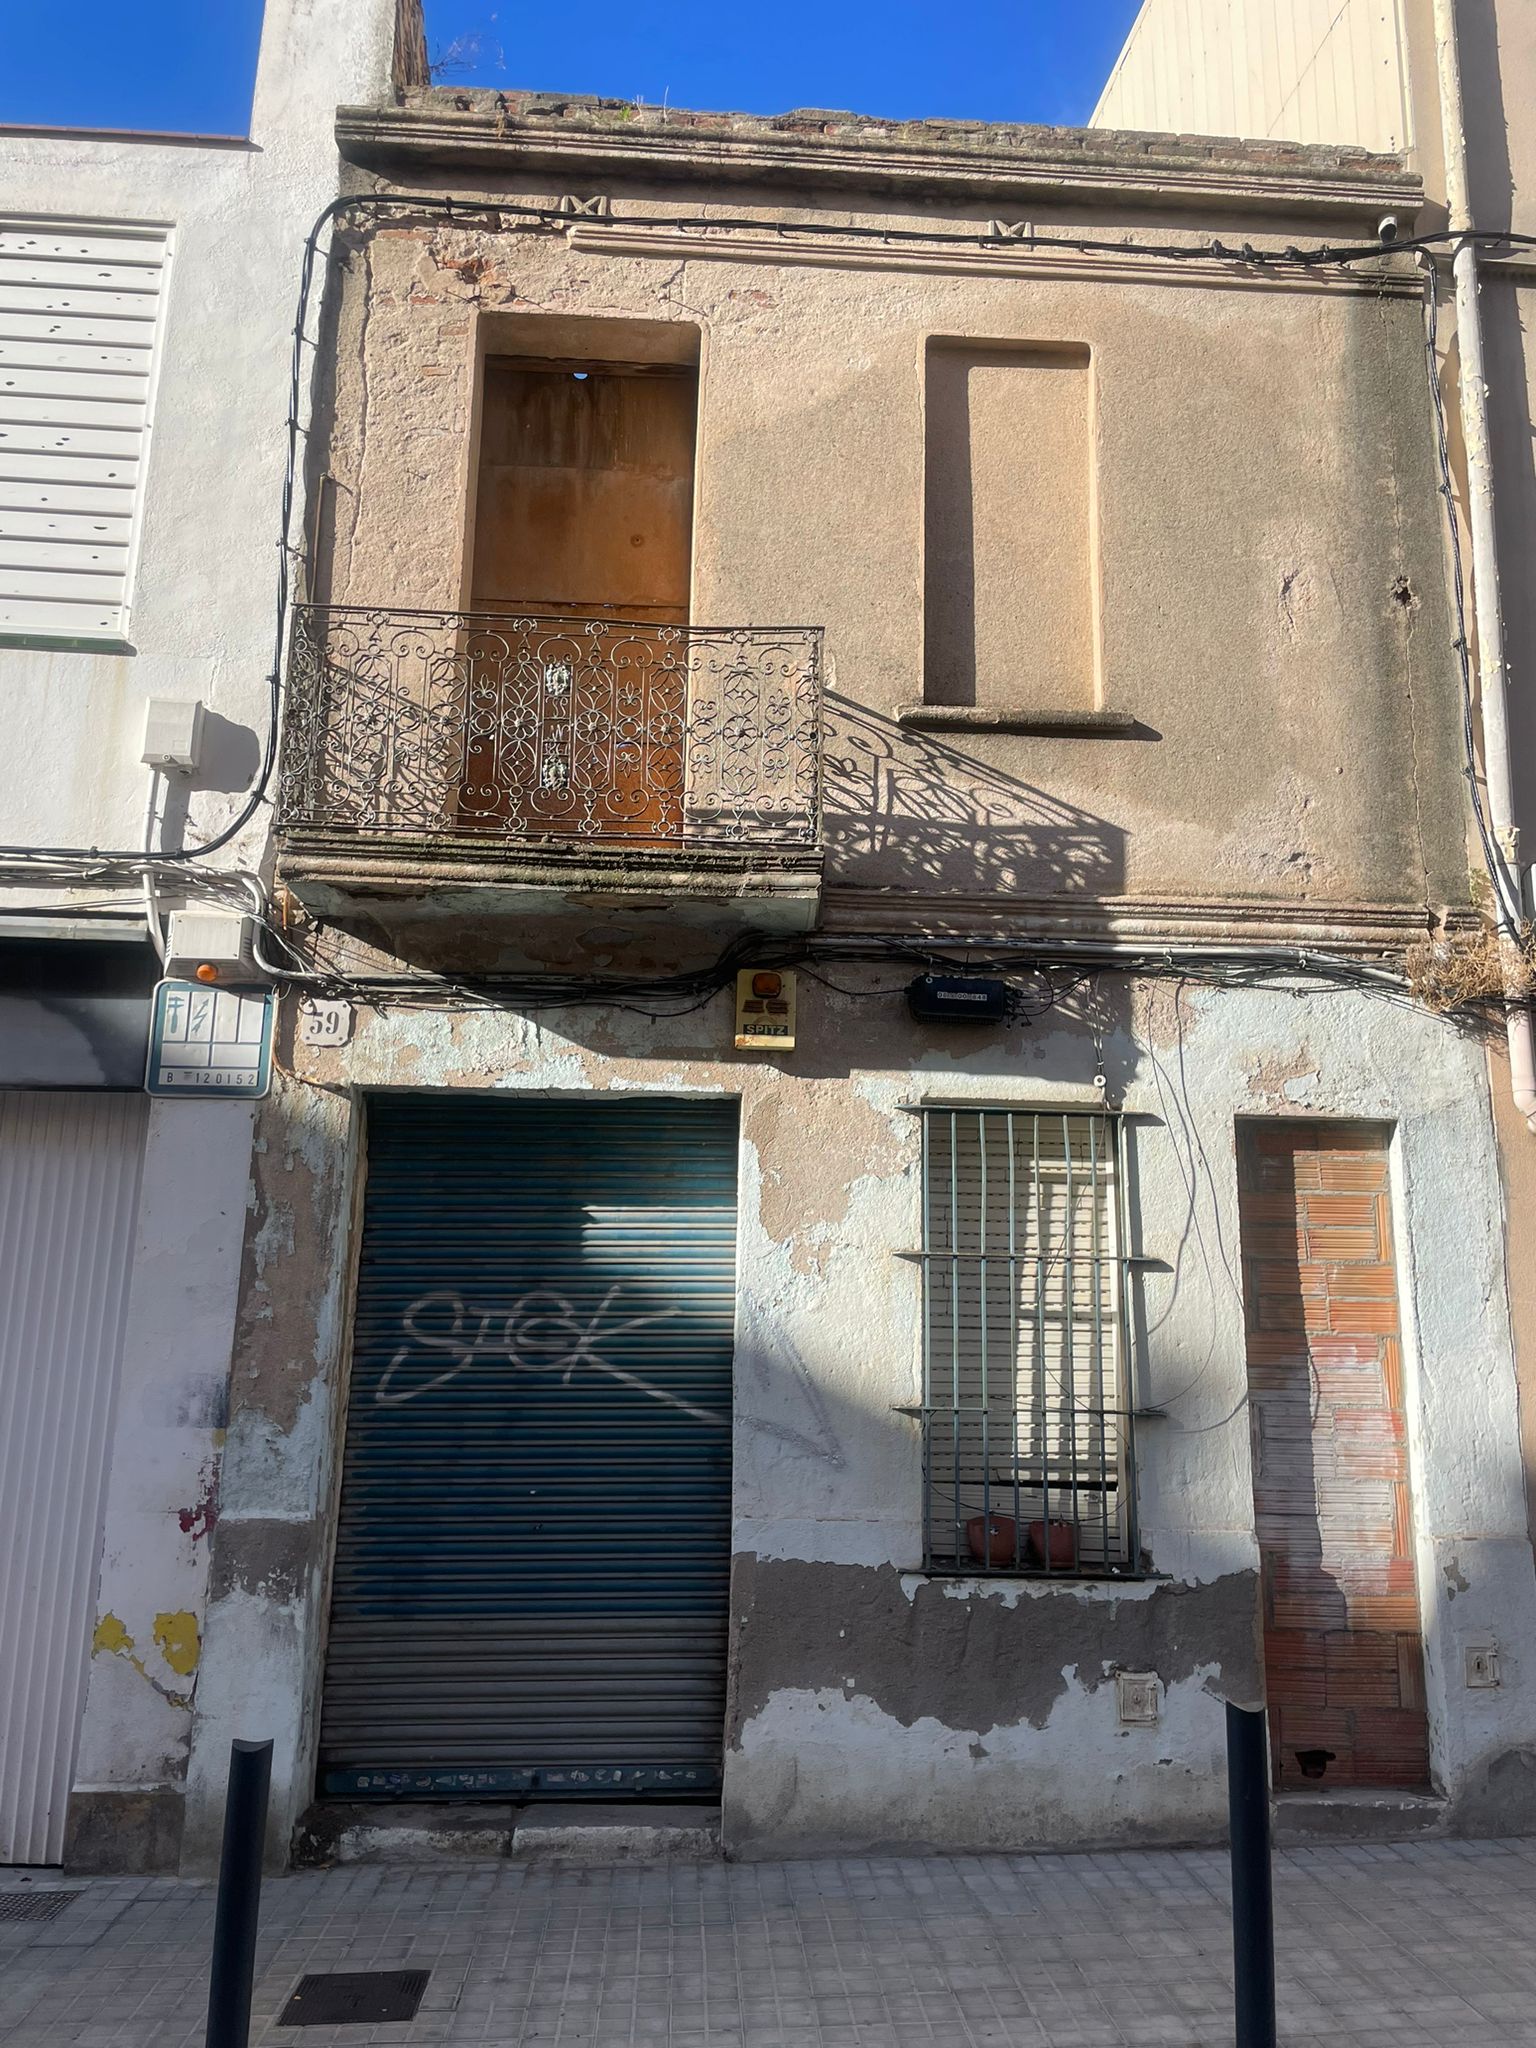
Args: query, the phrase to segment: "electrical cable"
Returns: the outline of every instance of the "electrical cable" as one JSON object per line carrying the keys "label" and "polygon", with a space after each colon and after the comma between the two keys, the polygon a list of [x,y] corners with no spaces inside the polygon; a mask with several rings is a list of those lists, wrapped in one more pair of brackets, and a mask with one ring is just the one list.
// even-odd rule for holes
{"label": "electrical cable", "polygon": [[[167,954],[165,933],[161,918],[153,867],[147,859],[141,877],[145,919],[150,942],[161,961],[165,961]],[[162,783],[161,771],[156,767],[152,767],[145,825],[145,850],[147,856],[153,856],[159,825],[159,800]]]}
{"label": "electrical cable", "polygon": [[[424,999],[550,1007],[597,1001],[635,1009],[644,1001],[686,1005],[643,1014],[685,1014],[727,986],[744,947],[753,965],[795,965],[814,958],[844,963],[892,958],[956,970],[954,953],[915,942],[869,941],[875,952],[848,951],[848,942],[808,939],[791,946],[782,962],[766,957],[761,941],[740,940],[702,973],[645,980],[562,975],[465,977],[354,975],[305,960],[271,921],[260,878],[241,871],[192,868],[236,839],[266,800],[277,763],[284,657],[292,596],[293,526],[305,405],[305,354],[322,236],[333,230],[324,254],[330,264],[336,225],[354,214],[425,216],[455,226],[467,220],[513,221],[563,232],[580,219],[567,211],[504,200],[369,192],[336,197],[317,216],[304,240],[290,356],[285,462],[281,489],[272,663],[267,678],[269,712],[258,773],[235,817],[206,842],[161,852],[0,845],[0,871],[13,864],[31,881],[68,889],[86,882],[138,881],[150,906],[161,875],[215,895],[229,887],[243,891],[253,908],[256,925],[294,964],[257,960],[276,980],[397,1002]],[[1445,230],[1396,242],[1266,250],[1211,241],[1178,245],[1049,234],[878,227],[857,223],[767,221],[736,215],[609,216],[605,223],[692,233],[767,232],[791,246],[796,237],[993,250],[1217,262],[1246,270],[1341,268],[1401,254],[1417,254],[1426,269],[1426,338],[1441,485],[1450,517],[1468,771],[1479,836],[1505,919],[1508,878],[1487,824],[1475,770],[1475,716],[1447,425],[1435,364],[1439,320],[1430,255],[1466,245],[1536,249],[1536,237],[1507,231]],[[1177,971],[1249,986],[1302,974],[1411,1001],[1402,983],[1387,971],[1301,949],[1265,952],[1181,950]],[[1045,942],[1023,949],[986,950],[963,963],[967,971],[1045,975],[1055,966],[1163,977],[1175,971],[1173,955],[1158,949],[1142,955],[1087,949],[1071,956]],[[21,914],[57,914],[58,905]]]}
{"label": "electrical cable", "polygon": [[[454,225],[465,219],[516,220],[566,231],[581,218],[559,208],[502,200],[414,194],[367,193],[337,196],[317,216],[304,240],[290,359],[286,457],[280,499],[276,609],[272,664],[267,677],[269,713],[258,775],[236,816],[209,840],[160,855],[168,863],[200,861],[231,843],[260,810],[276,768],[282,695],[282,665],[291,599],[292,532],[304,403],[304,356],[321,235],[343,216],[357,212],[427,215]],[[767,232],[789,242],[796,236],[870,242],[970,247],[1003,251],[1037,250],[1169,260],[1214,260],[1242,268],[1350,266],[1371,259],[1474,242],[1492,247],[1536,247],[1536,238],[1507,231],[1446,230],[1397,242],[1259,250],[1248,242],[1233,250],[1217,239],[1201,244],[1163,244],[1085,237],[997,232],[992,226],[972,232],[868,226],[861,223],[763,221],[746,215],[633,215],[632,225],[696,232]],[[139,861],[138,852],[0,845],[0,861],[92,860],[104,862]],[[607,215],[603,220],[625,225],[625,217]]]}
{"label": "electrical cable", "polygon": [[1453,643],[1461,688],[1465,773],[1482,853],[1493,889],[1500,926],[1511,936],[1519,935],[1523,907],[1518,878],[1513,875],[1488,821],[1478,769],[1475,694],[1464,579],[1464,558],[1449,441],[1448,418],[1438,370],[1439,303],[1437,281],[1433,263],[1423,262],[1424,282],[1426,367],[1435,429],[1434,440],[1440,480],[1437,489],[1445,504],[1452,569],[1452,597],[1456,630]]}
{"label": "electrical cable", "polygon": [[1232,988],[1320,985],[1372,994],[1410,1008],[1420,1007],[1401,977],[1382,966],[1307,949],[1263,950],[1214,946],[1126,951],[1085,943],[1077,953],[1054,948],[1049,940],[1027,944],[959,940],[927,941],[889,934],[811,935],[792,939],[743,934],[705,965],[662,976],[530,971],[461,975],[353,973],[340,964],[303,959],[296,948],[268,923],[262,928],[297,965],[291,969],[263,954],[258,963],[275,977],[319,992],[386,1006],[427,1002],[434,1007],[489,1004],[529,1011],[597,1005],[658,1017],[688,1014],[731,986],[741,968],[801,970],[843,998],[892,1000],[906,987],[858,989],[830,981],[815,971],[818,965],[888,966],[898,961],[918,968],[1004,979],[1013,991],[1015,1020],[1030,1023],[1103,973],[1144,980],[1189,980]]}

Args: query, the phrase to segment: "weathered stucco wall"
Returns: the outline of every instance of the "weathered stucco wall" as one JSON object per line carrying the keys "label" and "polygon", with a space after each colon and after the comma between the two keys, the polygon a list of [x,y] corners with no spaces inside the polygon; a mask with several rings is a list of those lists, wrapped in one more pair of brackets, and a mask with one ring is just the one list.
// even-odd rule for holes
{"label": "weathered stucco wall", "polygon": [[[1137,1401],[1166,1413],[1141,1425],[1139,1500],[1151,1581],[1070,1589],[922,1577],[918,1428],[896,1411],[920,1386],[919,1279],[905,1251],[919,1235],[918,1101],[1092,1102],[1088,1022],[1070,1004],[1030,1031],[926,1032],[893,995],[841,995],[806,982],[797,1052],[757,1058],[727,1052],[727,1000],[673,1022],[569,1011],[555,1023],[493,1013],[363,1012],[344,1052],[291,1051],[298,1073],[263,1108],[225,1480],[197,1710],[187,1861],[207,1863],[217,1842],[217,1761],[232,1733],[275,1734],[274,1857],[311,1797],[329,1531],[333,1524],[354,1184],[369,1088],[737,1093],[742,1107],[732,1661],[724,1825],[734,1854],[808,1846],[960,1845],[1210,1838],[1223,1824],[1222,1691],[1251,1699],[1256,1685],[1256,1577],[1232,1126],[1236,1115],[1357,1116],[1395,1124],[1397,1235],[1411,1363],[1408,1398],[1435,1775],[1457,1821],[1496,1828],[1536,1824],[1524,1787],[1536,1760],[1536,1698],[1527,1669],[1536,1603],[1518,1456],[1492,1127],[1479,1048],[1427,1016],[1359,995],[1127,989],[1107,983],[1107,1073],[1132,1116],[1134,1248],[1165,1263],[1138,1282]],[[1155,1727],[1121,1729],[1111,1679],[1116,1668],[1158,1672],[1165,1704]],[[1464,1648],[1491,1640],[1504,1660],[1498,1691],[1465,1688]],[[849,987],[891,986],[844,969]]]}
{"label": "weathered stucco wall", "polygon": [[[1388,169],[1292,166],[1257,198],[1258,163],[1210,169],[1200,218],[1123,138],[1003,140],[1091,159],[1097,204],[1068,170],[1000,186],[949,137],[855,136],[827,197],[840,130],[688,116],[627,143],[611,110],[517,130],[517,152],[472,96],[432,95],[395,113],[344,115],[380,162],[417,146],[422,190],[553,205],[565,191],[612,200],[566,231],[395,216],[339,234],[315,447],[320,593],[334,602],[453,610],[465,602],[480,362],[509,347],[580,353],[581,321],[631,322],[649,361],[672,326],[701,354],[693,619],[822,624],[835,671],[827,733],[828,925],[1026,934],[1043,898],[1155,933],[1198,908],[1271,939],[1368,924],[1403,935],[1428,906],[1467,901],[1455,691],[1415,278],[1289,279],[1214,264],[875,244],[800,247],[770,230],[800,218],[962,232],[1027,205],[1040,231],[1317,241],[1412,197]],[[186,1865],[212,1860],[222,1747],[256,1717],[278,1745],[270,1852],[280,1859],[311,1794],[348,1345],[347,1308],[370,1090],[728,1093],[741,1099],[731,1668],[723,1826],[729,1851],[1209,1839],[1224,1822],[1222,1697],[1259,1693],[1257,1572],[1238,1237],[1234,1118],[1360,1117],[1391,1123],[1433,1763],[1453,1824],[1520,1825],[1536,1720],[1523,1646],[1536,1606],[1520,1472],[1493,1140],[1481,1049],[1423,1013],[1342,989],[1262,992],[1106,981],[1100,993],[1110,1091],[1129,1111],[1136,1342],[1142,1580],[1063,1588],[921,1574],[920,1357],[919,1117],[923,1100],[1088,1106],[1096,1067],[1087,998],[1071,997],[1032,1030],[944,1034],[914,1025],[889,977],[843,968],[844,993],[804,978],[798,1050],[764,1059],[731,1053],[725,998],[672,1021],[612,1010],[360,1009],[352,1043],[331,1053],[283,1042],[291,1070],[264,1109],[193,1755]],[[923,693],[925,368],[934,339],[1087,352],[1092,379],[1093,589],[1102,703],[1138,721],[1131,738],[920,733],[899,718]],[[612,889],[583,906],[576,876],[563,901],[515,924],[374,898],[324,940],[359,966],[669,971],[712,948]],[[1163,1705],[1154,1726],[1119,1725],[1116,1671],[1155,1672]],[[681,235],[664,217],[707,208],[761,214],[770,231]],[[1498,1638],[1503,1686],[1469,1693],[1464,1649]],[[1037,703],[1027,634],[1019,635],[1019,703]],[[759,157],[781,146],[795,161],[770,184]]]}
{"label": "weathered stucco wall", "polygon": [[208,1554],[217,1523],[232,1336],[246,1216],[253,1106],[244,1102],[157,1102],[151,1107],[114,1427],[89,1676],[64,1854],[69,1867],[101,1870],[175,1867],[180,1851],[182,1793],[199,1668]]}
{"label": "weathered stucco wall", "polygon": [[[690,322],[702,331],[693,618],[703,624],[792,621],[823,625],[834,676],[828,733],[828,890],[907,892],[916,904],[1049,897],[1285,904],[1305,923],[1354,905],[1464,902],[1466,891],[1453,674],[1416,281],[1383,296],[1374,280],[1268,288],[1253,273],[1119,265],[1112,276],[1065,255],[1010,265],[1007,257],[816,247],[813,261],[771,238],[679,236],[643,223],[700,204],[696,193],[613,181],[614,223],[585,222],[572,234],[405,222],[347,230],[325,495],[331,548],[321,584],[334,601],[429,609],[463,604],[478,361],[538,317]],[[1088,349],[1094,390],[1094,555],[1103,705],[1138,721],[1131,736],[965,735],[962,750],[899,727],[899,709],[923,700],[924,373],[934,337]],[[1040,232],[1195,236],[1212,225],[1109,215],[1091,222],[1041,202]],[[912,203],[854,205],[850,222],[960,230],[965,212]],[[432,188],[555,204],[559,186],[469,170]],[[1020,707],[1054,708],[1022,618],[1010,693]],[[764,189],[730,203],[791,222],[796,203]],[[1328,230],[1299,216],[1275,232],[1314,242]],[[1041,481],[1021,470],[1017,516]]]}

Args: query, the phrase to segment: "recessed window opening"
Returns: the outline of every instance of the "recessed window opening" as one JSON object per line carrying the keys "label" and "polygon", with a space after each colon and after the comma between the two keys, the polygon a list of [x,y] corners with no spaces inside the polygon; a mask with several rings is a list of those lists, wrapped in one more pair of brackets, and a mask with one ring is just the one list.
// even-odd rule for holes
{"label": "recessed window opening", "polygon": [[929,1569],[973,1573],[1100,1573],[1125,1569],[1136,1557],[1128,1386],[1119,1119],[1102,1113],[945,1108],[924,1115],[924,1346],[923,1441],[925,1561]]}

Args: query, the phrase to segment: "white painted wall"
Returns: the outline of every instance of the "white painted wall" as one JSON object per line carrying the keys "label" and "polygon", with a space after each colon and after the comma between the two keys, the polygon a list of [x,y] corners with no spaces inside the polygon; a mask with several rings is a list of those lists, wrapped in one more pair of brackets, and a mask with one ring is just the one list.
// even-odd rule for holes
{"label": "white painted wall", "polygon": [[1092,127],[1355,145],[1377,151],[1404,151],[1414,142],[1399,0],[1145,0],[1090,121]]}
{"label": "white painted wall", "polygon": [[[1120,1036],[1109,1051],[1132,1113],[1133,1247],[1170,1268],[1142,1279],[1143,1337],[1137,1360],[1140,1404],[1167,1414],[1140,1427],[1138,1492],[1142,1538],[1159,1569],[1191,1584],[1256,1567],[1234,1133],[1239,1116],[1360,1118],[1395,1124],[1396,1230],[1406,1345],[1411,1464],[1434,1778],[1452,1798],[1473,1791],[1491,1759],[1536,1745],[1536,1582],[1526,1521],[1494,1135],[1480,1047],[1428,1016],[1357,995],[1236,993],[1153,990],[1138,1011],[1137,1046]],[[787,1690],[745,1727],[741,1754],[728,1757],[727,1806],[739,1798],[789,1838],[846,1839],[849,1804],[860,1805],[866,1842],[918,1837],[993,1845],[1025,1772],[1045,1788],[1069,1838],[1115,1840],[1142,1827],[1192,1835],[1221,1828],[1225,1801],[1222,1707],[1197,1678],[1170,1690],[1158,1729],[1121,1729],[1111,1688],[1084,1689],[1100,1672],[1082,1669],[1043,1727],[987,1732],[983,1760],[938,1722],[904,1728],[860,1698],[854,1659],[847,1689],[813,1695]],[[857,1078],[909,1155],[899,1175],[859,1185],[821,1283],[796,1279],[786,1250],[754,1237],[751,1204],[743,1199],[742,1288],[800,1313],[813,1373],[838,1415],[868,1418],[861,1440],[848,1441],[832,1510],[826,1468],[737,1429],[737,1546],[772,1555],[912,1566],[920,1551],[916,1425],[898,1439],[889,1406],[915,1398],[920,1282],[889,1250],[919,1241],[916,1120],[898,1106],[919,1099],[1083,1103],[1083,1032],[1044,1027],[1010,1060],[920,1056],[916,1074]],[[1497,1642],[1504,1668],[1497,1691],[1465,1686],[1465,1647]]]}
{"label": "white painted wall", "polygon": [[217,1519],[233,1328],[246,1214],[253,1105],[238,1101],[186,1102],[156,1099],[149,1109],[101,1546],[96,1629],[74,1783],[76,1792],[155,1792],[178,1786],[183,1776],[200,1655],[208,1556]]}
{"label": "white painted wall", "polygon": [[[210,836],[241,806],[266,738],[292,321],[304,235],[337,190],[334,107],[388,92],[395,0],[267,0],[249,139],[224,142],[0,131],[0,214],[49,222],[150,222],[167,231],[171,255],[129,631],[132,653],[79,651],[47,642],[0,646],[0,816],[6,843],[131,849],[142,847],[150,776],[139,760],[147,698],[202,699],[211,713],[204,770],[170,793],[163,846]],[[107,1487],[94,1655],[79,1736],[75,1790],[155,1798],[182,1778],[198,1671],[211,1512],[215,1507],[250,1166],[251,1111],[245,1104],[160,1102],[150,1114]],[[270,814],[262,812],[222,861],[257,866]]]}
{"label": "white painted wall", "polygon": [[[394,0],[267,0],[249,141],[220,143],[0,131],[0,214],[54,221],[151,222],[170,229],[172,251],[155,426],[147,472],[128,655],[0,646],[0,695],[7,740],[0,766],[0,808],[6,843],[131,848],[141,846],[149,782],[140,761],[144,701],[149,697],[200,698],[230,726],[213,728],[207,772],[196,778],[190,808],[198,837],[233,815],[255,763],[254,735],[265,735],[274,617],[278,493],[284,460],[290,337],[303,235],[338,187],[332,119],[338,102],[380,97],[389,86]],[[266,827],[258,818],[242,851],[252,865]]]}

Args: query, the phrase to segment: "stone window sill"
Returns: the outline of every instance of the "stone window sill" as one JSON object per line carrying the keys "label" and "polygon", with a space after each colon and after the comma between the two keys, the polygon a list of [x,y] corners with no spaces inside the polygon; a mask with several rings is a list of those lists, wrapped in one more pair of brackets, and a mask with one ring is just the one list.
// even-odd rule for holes
{"label": "stone window sill", "polygon": [[1131,714],[1108,710],[1078,711],[997,709],[924,703],[898,707],[898,722],[904,729],[935,732],[992,732],[1050,737],[1124,737],[1138,732],[1138,720]]}
{"label": "stone window sill", "polygon": [[1171,1573],[1125,1568],[1116,1569],[1058,1568],[1047,1571],[1042,1567],[1013,1569],[999,1566],[985,1571],[977,1567],[931,1563],[913,1568],[900,1567],[905,1577],[964,1582],[983,1586],[995,1584],[1067,1584],[1101,1586],[1171,1581]]}

